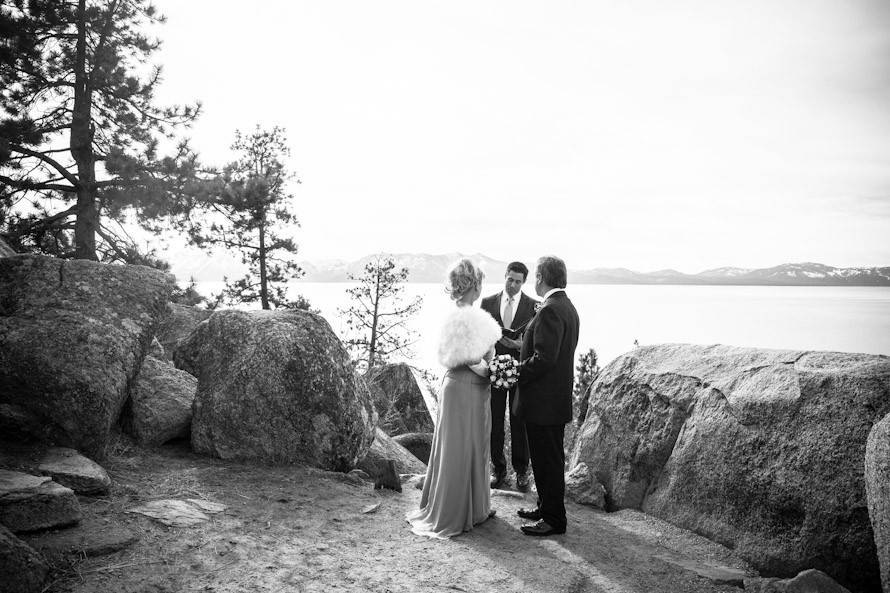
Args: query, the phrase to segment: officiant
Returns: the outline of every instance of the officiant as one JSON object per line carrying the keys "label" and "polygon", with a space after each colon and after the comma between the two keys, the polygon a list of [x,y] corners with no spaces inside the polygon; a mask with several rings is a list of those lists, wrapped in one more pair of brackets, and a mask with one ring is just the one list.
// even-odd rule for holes
{"label": "officiant", "polygon": [[[535,306],[538,301],[526,295],[521,289],[527,278],[529,268],[521,262],[511,262],[507,267],[505,274],[504,290],[483,299],[480,307],[490,314],[501,326],[503,335],[495,346],[497,355],[508,354],[518,360],[520,351],[523,330],[535,314]],[[504,449],[505,439],[505,412],[510,411],[511,463],[516,475],[516,489],[526,492],[529,485],[529,453],[525,426],[522,420],[514,416],[512,412],[516,386],[507,390],[491,387],[491,405],[492,425],[490,442],[492,467],[491,488],[499,488],[506,484],[507,468]]]}

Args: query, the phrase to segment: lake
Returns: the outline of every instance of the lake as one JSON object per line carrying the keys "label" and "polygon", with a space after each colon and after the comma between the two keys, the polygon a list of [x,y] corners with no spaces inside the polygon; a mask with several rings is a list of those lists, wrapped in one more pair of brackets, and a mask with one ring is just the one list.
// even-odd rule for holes
{"label": "lake", "polygon": [[[786,349],[819,350],[890,354],[890,287],[685,286],[643,285],[571,285],[567,292],[577,308],[581,322],[578,353],[595,347],[601,366],[633,347],[635,339],[642,345],[672,342],[745,346]],[[440,284],[405,284],[406,297],[421,295],[424,299],[423,308],[410,325],[420,334],[409,362],[441,374],[436,358],[436,336],[440,321],[453,305]],[[322,314],[341,337],[347,327],[336,311],[349,303],[345,290],[353,285],[349,283],[311,283],[296,281],[289,289],[289,295],[303,294]],[[204,294],[221,289],[221,283],[201,283],[198,288]],[[485,283],[483,296],[501,290],[501,283]],[[533,296],[533,287],[525,285],[524,292]]]}

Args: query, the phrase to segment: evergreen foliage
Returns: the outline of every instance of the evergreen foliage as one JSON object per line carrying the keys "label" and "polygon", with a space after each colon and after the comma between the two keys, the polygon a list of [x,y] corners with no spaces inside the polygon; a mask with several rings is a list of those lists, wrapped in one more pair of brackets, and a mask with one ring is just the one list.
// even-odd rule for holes
{"label": "evergreen foliage", "polygon": [[0,3],[0,230],[18,251],[36,251],[63,257],[158,265],[155,257],[141,252],[124,227],[131,219],[155,231],[162,227],[160,221],[180,211],[193,192],[200,169],[197,157],[184,141],[177,144],[171,156],[159,155],[160,139],[174,140],[174,131],[196,119],[200,105],[162,107],[156,105],[154,94],[161,79],[161,69],[147,63],[161,43],[143,32],[164,20],[148,0],[14,0]]}
{"label": "evergreen foliage", "polygon": [[419,295],[407,303],[404,298],[404,284],[409,274],[407,268],[396,269],[396,265],[392,258],[380,255],[366,264],[363,273],[359,276],[349,275],[349,279],[358,282],[358,286],[347,289],[352,305],[338,311],[345,319],[349,334],[344,342],[353,353],[360,366],[370,369],[386,362],[390,356],[397,353],[410,354],[410,347],[416,340],[416,333],[408,327],[407,323],[421,308],[423,300]]}

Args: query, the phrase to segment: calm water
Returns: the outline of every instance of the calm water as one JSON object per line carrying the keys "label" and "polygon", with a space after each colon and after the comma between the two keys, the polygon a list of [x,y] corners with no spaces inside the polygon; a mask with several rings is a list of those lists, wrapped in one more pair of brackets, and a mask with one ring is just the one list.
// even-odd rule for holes
{"label": "calm water", "polygon": [[[602,365],[632,348],[635,339],[641,344],[676,342],[707,344],[717,343],[753,347],[861,352],[890,355],[890,287],[806,287],[578,285],[569,287],[568,293],[580,314],[581,328],[578,351],[596,348]],[[440,319],[453,307],[440,284],[406,284],[406,296],[421,295],[424,299],[423,309],[411,325],[420,333],[411,359],[414,364],[439,372],[436,356],[436,336]],[[295,282],[289,292],[306,296],[315,308],[319,309],[341,337],[346,329],[336,310],[348,304],[347,283],[309,283]],[[502,285],[487,283],[483,291],[484,296],[499,291]],[[219,284],[209,283],[199,287],[204,294],[219,289]],[[533,288],[526,286],[526,294],[533,294]]]}

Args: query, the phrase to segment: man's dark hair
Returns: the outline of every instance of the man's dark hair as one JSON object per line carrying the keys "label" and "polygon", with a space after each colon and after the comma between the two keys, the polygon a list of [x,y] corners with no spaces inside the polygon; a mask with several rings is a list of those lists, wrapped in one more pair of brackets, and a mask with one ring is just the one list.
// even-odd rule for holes
{"label": "man's dark hair", "polygon": [[563,260],[554,256],[545,256],[538,259],[537,266],[537,273],[541,278],[544,283],[552,288],[566,288],[567,282],[567,273],[566,266]]}
{"label": "man's dark hair", "polygon": [[521,273],[523,276],[523,281],[527,280],[528,273],[528,269],[526,265],[521,262],[515,261],[508,264],[505,274],[510,272]]}

